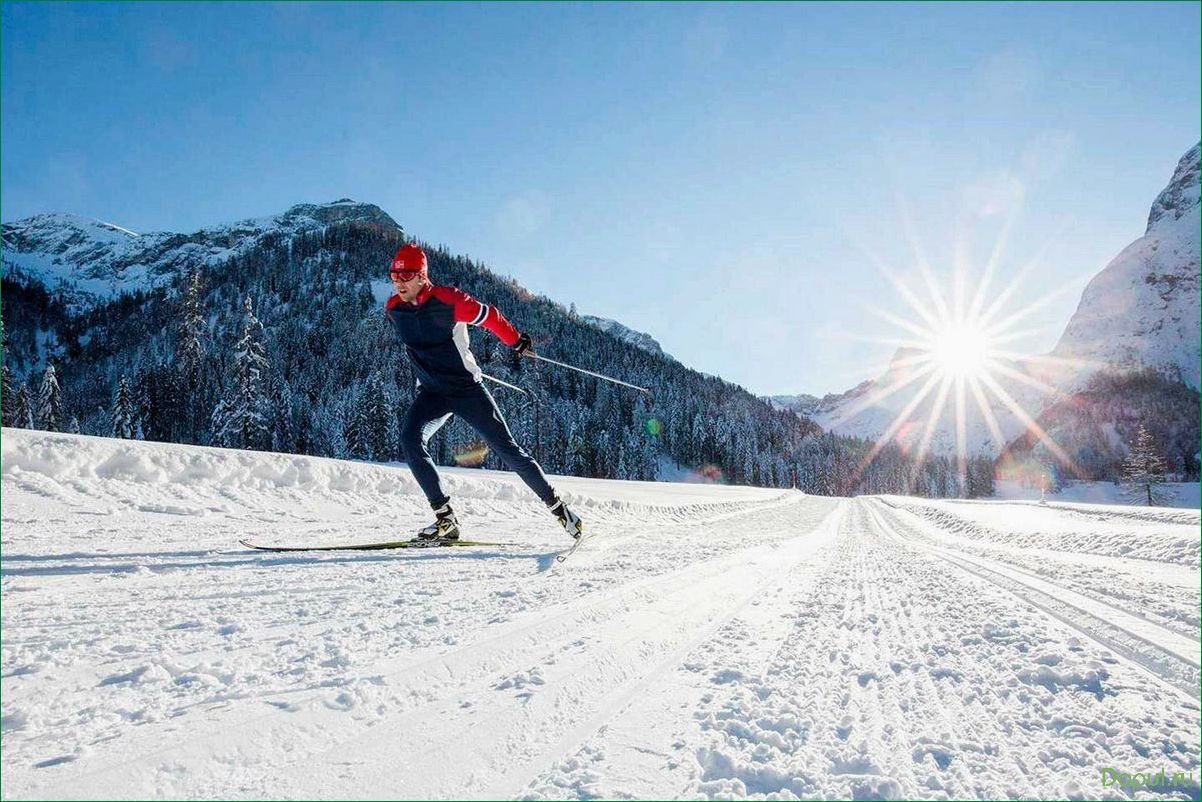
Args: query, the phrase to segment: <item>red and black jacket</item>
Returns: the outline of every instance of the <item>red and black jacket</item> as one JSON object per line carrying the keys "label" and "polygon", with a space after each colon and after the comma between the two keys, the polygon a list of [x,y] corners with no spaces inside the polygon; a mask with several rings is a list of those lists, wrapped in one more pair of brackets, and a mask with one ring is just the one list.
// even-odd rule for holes
{"label": "red and black jacket", "polygon": [[508,346],[513,346],[519,338],[519,331],[494,307],[483,304],[455,287],[429,286],[419,294],[414,304],[406,304],[395,294],[386,303],[386,313],[407,350],[422,388],[436,392],[453,392],[470,388],[481,382],[481,372],[470,350],[467,325],[484,326]]}

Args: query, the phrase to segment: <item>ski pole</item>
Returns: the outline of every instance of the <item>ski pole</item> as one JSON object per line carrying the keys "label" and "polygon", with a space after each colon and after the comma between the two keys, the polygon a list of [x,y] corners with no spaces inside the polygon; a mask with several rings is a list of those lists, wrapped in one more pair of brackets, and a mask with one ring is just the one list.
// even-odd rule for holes
{"label": "ski pole", "polygon": [[487,379],[500,385],[519,392],[525,395],[530,395],[530,393],[526,390],[509,383],[486,374],[481,373],[482,378]]}
{"label": "ski pole", "polygon": [[642,387],[599,373],[577,367],[527,351],[525,355],[529,357],[608,381],[617,384],[631,388],[650,395],[651,391],[647,388]]}
{"label": "ski pole", "polygon": [[496,378],[487,374],[481,373],[482,377],[507,388],[512,389],[528,397],[530,405],[534,407],[535,425],[535,441],[534,450],[536,461],[540,458],[541,407],[538,400],[538,397],[529,391],[512,384]]}

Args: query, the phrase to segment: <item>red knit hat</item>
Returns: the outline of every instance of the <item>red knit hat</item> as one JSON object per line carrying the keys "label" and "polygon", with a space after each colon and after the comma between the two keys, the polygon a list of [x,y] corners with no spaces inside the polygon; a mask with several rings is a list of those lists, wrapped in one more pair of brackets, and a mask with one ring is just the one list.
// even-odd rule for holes
{"label": "red knit hat", "polygon": [[399,248],[394,257],[391,264],[390,273],[416,274],[427,275],[428,265],[426,254],[420,246],[410,243]]}

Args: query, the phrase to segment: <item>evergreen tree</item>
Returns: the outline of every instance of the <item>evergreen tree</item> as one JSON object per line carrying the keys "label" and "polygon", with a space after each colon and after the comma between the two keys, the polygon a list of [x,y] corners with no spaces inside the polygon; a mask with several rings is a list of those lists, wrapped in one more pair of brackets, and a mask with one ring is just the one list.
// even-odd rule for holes
{"label": "evergreen tree", "polygon": [[13,377],[7,363],[7,351],[2,318],[0,320],[0,419],[0,423],[4,426],[15,426],[17,418],[15,411],[15,402]]}
{"label": "evergreen tree", "polygon": [[32,429],[36,428],[33,412],[33,407],[29,400],[29,393],[26,385],[22,382],[16,392],[13,403],[13,421],[11,425],[19,428]]}
{"label": "evergreen tree", "polygon": [[199,368],[204,356],[205,319],[201,309],[201,284],[199,271],[192,267],[185,276],[185,288],[181,299],[180,318],[178,330],[178,344],[176,352],[176,360],[181,372],[185,375],[193,375]]}
{"label": "evergreen tree", "polygon": [[199,270],[191,268],[186,275],[180,304],[175,365],[176,369],[173,383],[177,404],[177,422],[176,429],[179,438],[187,442],[196,442],[200,440],[207,394],[202,391],[204,384],[202,377],[205,361],[206,320],[201,307],[201,278]]}
{"label": "evergreen tree", "polygon": [[1133,501],[1145,501],[1148,506],[1159,504],[1166,500],[1168,495],[1161,486],[1166,482],[1164,462],[1155,449],[1151,435],[1141,422],[1128,457],[1123,461],[1123,473],[1128,498]]}
{"label": "evergreen tree", "polygon": [[355,459],[367,459],[369,455],[365,434],[366,420],[364,405],[365,393],[360,393],[356,400],[351,404],[346,414],[345,439],[346,456]]}
{"label": "evergreen tree", "polygon": [[122,376],[119,381],[112,408],[112,421],[111,436],[126,439],[134,439],[136,434],[136,423],[138,416],[135,400],[126,377]]}
{"label": "evergreen tree", "polygon": [[175,372],[168,364],[162,363],[155,365],[145,364],[137,371],[131,389],[139,415],[136,425],[137,438],[163,442],[173,442],[180,420],[180,407]]}
{"label": "evergreen tree", "polygon": [[16,401],[12,375],[6,363],[0,366],[0,414],[3,426],[15,426],[17,421],[15,401]]}
{"label": "evergreen tree", "polygon": [[234,349],[234,375],[229,393],[215,408],[212,419],[215,440],[220,445],[228,447],[261,450],[270,449],[272,440],[270,401],[267,393],[269,365],[263,340],[263,326],[255,315],[251,298],[247,296],[244,301],[242,334]]}
{"label": "evergreen tree", "polygon": [[389,413],[390,403],[385,388],[382,374],[377,370],[371,376],[361,399],[361,427],[364,444],[368,453],[368,458],[379,461],[392,460],[393,456],[389,448]]}
{"label": "evergreen tree", "polygon": [[272,450],[279,452],[293,452],[297,445],[294,404],[291,390],[286,381],[277,381],[272,383],[272,390],[270,396],[270,404],[274,413],[272,417]]}
{"label": "evergreen tree", "polygon": [[81,426],[78,416],[72,415],[68,424],[67,432],[73,434],[81,434]]}
{"label": "evergreen tree", "polygon": [[43,373],[36,400],[35,419],[38,428],[48,431],[58,431],[63,421],[62,396],[55,367],[51,362]]}

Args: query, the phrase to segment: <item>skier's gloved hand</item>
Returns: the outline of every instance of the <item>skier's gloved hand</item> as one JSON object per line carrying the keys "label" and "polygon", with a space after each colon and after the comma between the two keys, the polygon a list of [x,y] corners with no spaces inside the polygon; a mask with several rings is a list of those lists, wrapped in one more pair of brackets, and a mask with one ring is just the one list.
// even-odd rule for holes
{"label": "skier's gloved hand", "polygon": [[533,345],[530,335],[526,333],[522,333],[513,347],[518,355],[524,355],[528,352],[532,351]]}

